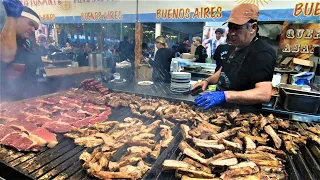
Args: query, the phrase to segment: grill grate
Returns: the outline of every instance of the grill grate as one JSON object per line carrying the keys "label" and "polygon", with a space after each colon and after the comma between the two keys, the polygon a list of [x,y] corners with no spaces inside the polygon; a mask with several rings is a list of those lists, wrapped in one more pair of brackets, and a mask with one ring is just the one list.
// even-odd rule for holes
{"label": "grill grate", "polygon": [[[90,150],[90,148],[75,145],[72,140],[64,137],[58,134],[57,138],[59,142],[59,144],[53,148],[44,148],[39,152],[30,152],[28,153],[18,152],[12,149],[5,147],[0,147],[0,165],[1,169],[0,176],[1,176],[7,179],[13,179],[13,174],[10,172],[6,173],[6,169],[19,172],[20,177],[17,179],[50,179],[57,180],[68,179],[72,180],[85,179],[95,179],[87,175],[86,171],[82,169],[82,162],[78,159],[82,152],[86,149]],[[129,108],[118,108],[112,110],[112,114],[107,118],[110,120],[117,120],[122,122],[125,117],[133,116]],[[161,155],[165,154],[169,149],[175,147],[172,142],[169,147],[162,151],[158,160],[154,160],[148,159],[147,162],[158,166],[163,162],[159,162]],[[116,160],[120,158],[126,151],[126,147],[124,147],[119,149],[113,157]],[[172,130],[174,136],[178,134],[179,130],[179,123]],[[146,125],[152,123],[153,121],[140,118]],[[160,140],[160,134],[156,132],[155,140]],[[5,171],[2,171],[2,165],[5,170]]]}

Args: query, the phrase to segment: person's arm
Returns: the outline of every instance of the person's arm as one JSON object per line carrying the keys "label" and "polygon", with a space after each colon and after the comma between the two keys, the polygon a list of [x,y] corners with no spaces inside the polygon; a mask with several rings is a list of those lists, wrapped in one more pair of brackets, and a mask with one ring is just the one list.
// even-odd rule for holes
{"label": "person's arm", "polygon": [[272,86],[271,82],[261,82],[256,84],[254,89],[252,89],[244,91],[225,91],[226,102],[231,103],[247,105],[258,104],[264,103],[268,103],[270,100],[272,92]]}
{"label": "person's arm", "polygon": [[201,86],[203,91],[205,91],[207,88],[209,84],[215,84],[217,83],[221,73],[222,69],[222,66],[216,73],[204,80],[195,84],[191,89],[192,90],[196,89],[196,88]]}
{"label": "person's arm", "polygon": [[271,83],[273,75],[276,57],[275,53],[274,51],[270,52],[266,51],[267,52],[262,52],[257,55],[255,60],[259,58],[259,61],[250,62],[251,66],[245,68],[248,68],[247,73],[251,68],[250,75],[250,81],[255,84],[255,88],[247,90],[241,91],[234,91],[214,92],[210,92],[202,96],[198,97],[195,101],[198,106],[207,106],[203,109],[208,109],[212,106],[225,103],[225,102],[246,105],[251,105],[264,103],[268,103],[270,100],[272,92],[272,83]]}
{"label": "person's arm", "polygon": [[6,20],[6,22],[4,26],[0,35],[0,60],[7,63],[10,63],[15,57],[17,49],[16,38],[16,32],[15,28],[16,28],[17,19],[12,17],[7,17]]}
{"label": "person's arm", "polygon": [[23,7],[22,3],[18,0],[2,0],[2,2],[5,8],[7,14],[6,21],[6,22],[0,34],[0,60],[7,63],[11,62],[15,57],[17,49],[16,38],[16,28],[17,20],[21,15]]}

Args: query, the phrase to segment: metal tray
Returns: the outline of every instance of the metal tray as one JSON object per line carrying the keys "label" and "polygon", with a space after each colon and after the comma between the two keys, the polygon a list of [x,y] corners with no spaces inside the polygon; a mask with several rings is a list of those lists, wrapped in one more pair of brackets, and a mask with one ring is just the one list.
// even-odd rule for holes
{"label": "metal tray", "polygon": [[294,90],[286,89],[282,89],[281,87],[280,92],[280,101],[284,109],[288,111],[302,112],[306,113],[315,114],[317,113],[320,106],[320,97],[315,95],[301,94],[298,93]]}
{"label": "metal tray", "polygon": [[282,89],[288,90],[290,91],[294,91],[294,92],[299,94],[314,95],[320,97],[320,92],[318,91],[312,91],[314,90],[308,91],[309,90],[304,90],[304,87],[303,86],[299,86],[287,84],[280,84],[279,88]]}

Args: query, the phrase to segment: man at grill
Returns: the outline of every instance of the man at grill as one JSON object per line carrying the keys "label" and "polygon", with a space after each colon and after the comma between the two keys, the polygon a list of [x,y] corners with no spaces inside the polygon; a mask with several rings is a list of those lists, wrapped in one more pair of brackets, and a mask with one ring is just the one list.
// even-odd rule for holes
{"label": "man at grill", "polygon": [[216,105],[220,105],[224,104],[228,107],[239,107],[241,112],[254,112],[262,108],[262,103],[266,103],[270,101],[272,90],[272,83],[271,85],[276,59],[276,54],[270,45],[259,38],[258,33],[259,28],[258,27],[257,22],[259,14],[259,9],[256,5],[250,4],[240,4],[233,9],[229,18],[226,23],[228,23],[229,32],[228,33],[229,41],[228,45],[224,45],[222,50],[216,51],[215,56],[217,63],[216,73],[203,81],[196,84],[193,88],[194,89],[201,87],[204,92],[209,84],[217,84],[217,91],[207,93],[195,99],[195,103],[206,110]]}
{"label": "man at grill", "polygon": [[[31,9],[22,5],[19,0],[2,0],[7,13],[7,23],[10,25],[5,25],[2,31],[0,40],[1,44],[1,50],[2,52],[0,57],[1,65],[1,92],[2,98],[9,98],[6,100],[18,100],[37,95],[42,92],[45,88],[42,83],[45,79],[45,75],[40,55],[41,54],[35,50],[38,48],[32,48],[37,44],[31,44],[30,38],[34,38],[36,29],[37,29],[40,23],[40,17]],[[7,38],[9,37],[15,37],[13,38]]]}

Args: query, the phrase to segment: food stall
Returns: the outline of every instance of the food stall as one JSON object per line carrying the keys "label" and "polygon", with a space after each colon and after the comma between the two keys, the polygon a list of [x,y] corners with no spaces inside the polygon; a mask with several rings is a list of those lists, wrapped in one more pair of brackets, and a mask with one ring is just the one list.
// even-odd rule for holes
{"label": "food stall", "polygon": [[[195,97],[189,93],[183,94],[172,93],[170,83],[139,84],[134,80],[118,84],[103,81],[98,75],[102,69],[85,67],[75,68],[46,69],[47,77],[67,77],[86,74],[92,78],[65,84],[74,88],[67,87],[55,93],[15,102],[0,102],[0,176],[6,179],[160,179],[168,180],[183,179],[294,179],[317,179],[320,171],[320,136],[319,115],[313,115],[302,114],[312,122],[291,121],[293,117],[287,116],[282,116],[275,110],[270,112],[258,114],[239,114],[239,109],[227,109],[220,107],[215,107],[207,111],[194,106]],[[300,113],[289,112],[296,116]],[[315,120],[308,117],[315,116]]]}

